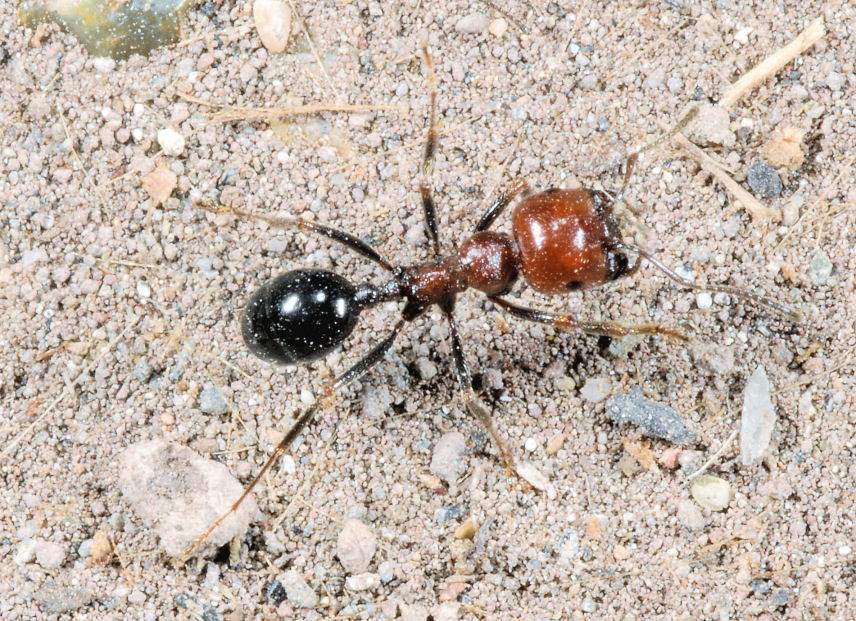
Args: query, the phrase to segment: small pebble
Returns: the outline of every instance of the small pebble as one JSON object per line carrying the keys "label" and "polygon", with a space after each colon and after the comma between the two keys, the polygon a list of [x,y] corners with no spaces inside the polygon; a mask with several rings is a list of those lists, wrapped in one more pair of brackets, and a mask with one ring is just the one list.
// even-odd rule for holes
{"label": "small pebble", "polygon": [[148,299],[151,295],[151,288],[149,284],[143,280],[139,280],[136,285],[136,290],[141,299]]}
{"label": "small pebble", "polygon": [[595,377],[588,379],[583,387],[580,391],[580,396],[587,401],[594,403],[602,402],[609,395],[611,388],[610,380],[606,377]]}
{"label": "small pebble", "polygon": [[45,541],[37,541],[35,548],[35,557],[36,563],[45,569],[57,569],[64,563],[66,556],[66,549],[61,545],[53,542]]}
{"label": "small pebble", "polygon": [[454,536],[458,539],[472,539],[475,535],[477,531],[477,528],[473,519],[469,518],[460,525],[455,531]]}
{"label": "small pebble", "polygon": [[815,284],[820,285],[824,284],[832,274],[833,270],[833,265],[828,255],[825,251],[818,249],[813,255],[810,261],[808,272],[808,276]]}
{"label": "small pebble", "polygon": [[696,304],[699,309],[709,309],[712,307],[713,301],[712,295],[708,292],[699,292],[696,296]]}
{"label": "small pebble", "polygon": [[576,530],[571,529],[563,533],[563,534],[557,546],[559,553],[560,559],[565,562],[571,564],[579,555],[579,535]]}
{"label": "small pebble", "polygon": [[770,164],[763,160],[755,160],[749,167],[747,171],[747,180],[750,187],[755,195],[762,198],[775,198],[781,195],[783,188],[781,180],[776,170]]}
{"label": "small pebble", "polygon": [[353,591],[365,591],[377,588],[381,582],[380,576],[375,573],[362,573],[360,574],[348,576],[345,583],[347,588]]}
{"label": "small pebble", "polygon": [[453,431],[443,435],[434,446],[430,467],[431,473],[450,483],[457,481],[465,471],[466,465],[465,455],[466,451],[466,438],[459,432]]}
{"label": "small pebble", "polygon": [[477,34],[485,32],[491,23],[489,18],[485,15],[480,13],[473,13],[459,19],[455,24],[455,31],[460,33],[471,34]]}
{"label": "small pebble", "polygon": [[836,91],[840,91],[845,86],[846,82],[845,76],[837,72],[833,71],[826,75],[825,83],[827,87],[831,90]]}
{"label": "small pebble", "polygon": [[165,155],[175,157],[181,155],[185,147],[185,140],[183,136],[171,128],[166,128],[157,131],[157,141]]}
{"label": "small pebble", "polygon": [[275,606],[273,607],[279,606],[288,595],[286,594],[285,589],[282,584],[278,579],[274,578],[274,581],[269,584],[265,590],[265,599]]}
{"label": "small pebble", "polygon": [[215,416],[223,415],[228,411],[228,404],[217,387],[213,385],[208,385],[200,392],[199,399],[199,409],[203,412]]}
{"label": "small pebble", "polygon": [[253,16],[257,32],[262,43],[267,50],[273,54],[281,53],[285,49],[290,33],[292,17],[290,7],[282,0],[255,0],[253,4]]}
{"label": "small pebble", "polygon": [[147,383],[153,372],[152,368],[145,359],[139,359],[136,363],[132,372],[132,375],[140,382],[144,384]]}
{"label": "small pebble", "polygon": [[546,454],[551,456],[556,454],[560,450],[565,439],[565,434],[559,433],[552,437],[549,441],[545,449]]}
{"label": "small pebble", "polygon": [[21,256],[21,267],[25,268],[38,262],[40,262],[48,259],[47,253],[41,248],[37,248],[32,250],[25,250]]}
{"label": "small pebble", "polygon": [[445,602],[433,607],[430,612],[430,618],[434,621],[459,621],[461,614],[461,607],[459,603],[455,602]]}
{"label": "small pebble", "polygon": [[89,557],[93,563],[103,565],[108,563],[113,558],[113,543],[105,532],[100,531],[90,540],[91,546],[89,553]]}
{"label": "small pebble", "polygon": [[658,459],[658,463],[671,470],[673,470],[677,468],[679,464],[678,460],[682,449],[674,448],[664,450]]}
{"label": "small pebble", "polygon": [[537,441],[532,437],[526,439],[524,446],[525,450],[529,452],[535,451],[537,447]]}
{"label": "small pebble", "polygon": [[84,588],[73,588],[64,586],[53,580],[47,580],[32,596],[43,613],[57,615],[70,612],[89,604],[93,596]]}
{"label": "small pebble", "polygon": [[783,607],[787,605],[790,599],[790,591],[785,588],[781,588],[774,593],[770,599],[770,604],[774,609]]}
{"label": "small pebble", "polygon": [[722,511],[729,505],[732,495],[730,484],[723,479],[710,475],[701,475],[692,481],[690,488],[690,492],[695,501],[701,506],[709,509],[713,511]]}
{"label": "small pebble", "polygon": [[767,580],[758,578],[752,580],[749,585],[752,591],[761,595],[767,595],[771,590],[771,583]]}
{"label": "small pebble", "polygon": [[769,446],[777,417],[770,397],[770,384],[763,366],[758,366],[749,378],[745,387],[742,411],[740,440],[741,454],[741,461],[744,466],[751,466],[761,459]]}
{"label": "small pebble", "polygon": [[554,486],[550,482],[546,476],[537,469],[535,465],[530,462],[522,461],[517,464],[515,468],[517,474],[525,480],[537,490],[546,492],[549,499],[554,499],[557,493]]}
{"label": "small pebble", "polygon": [[700,530],[704,528],[706,524],[705,519],[699,506],[688,499],[683,499],[678,502],[677,507],[676,516],[681,525],[692,530]]}
{"label": "small pebble", "polygon": [[378,573],[381,579],[384,584],[391,582],[395,576],[395,563],[391,561],[383,561],[378,567]]}
{"label": "small pebble", "polygon": [[734,370],[735,364],[733,348],[715,343],[711,342],[697,341],[691,346],[690,351],[691,356],[698,369],[707,375],[713,377],[728,377]]}
{"label": "small pebble", "polygon": [[168,167],[163,162],[159,162],[153,171],[144,177],[141,185],[148,195],[152,198],[156,205],[161,204],[170,197],[177,184],[178,179],[175,173]]}
{"label": "small pebble", "polygon": [[146,594],[142,591],[138,589],[134,589],[128,596],[128,600],[132,605],[139,606],[146,602]]}
{"label": "small pebble", "polygon": [[687,428],[686,424],[677,412],[666,406],[643,397],[641,390],[637,388],[629,394],[616,394],[607,401],[606,406],[607,413],[611,420],[621,423],[626,422],[631,422],[640,427],[645,434],[679,444],[692,441],[695,437],[694,432]]}
{"label": "small pebble", "polygon": [[591,613],[595,612],[597,608],[596,603],[593,599],[589,598],[585,598],[581,604],[581,610],[586,613]]}
{"label": "small pebble", "polygon": [[293,570],[289,570],[279,577],[279,581],[286,593],[288,601],[295,606],[302,608],[313,608],[318,605],[319,599],[317,595],[305,580],[299,571]]}
{"label": "small pebble", "polygon": [[459,519],[466,514],[466,508],[462,505],[447,505],[435,510],[434,515],[435,520],[440,523],[443,523],[447,521]]}
{"label": "small pebble", "polygon": [[361,574],[366,572],[376,551],[377,545],[376,537],[370,526],[357,519],[347,519],[344,524],[337,541],[337,555],[344,569],[351,574]]}
{"label": "small pebble", "polygon": [[508,29],[508,24],[506,20],[501,18],[499,18],[490,22],[488,27],[488,31],[493,35],[498,38],[502,37]]}
{"label": "small pebble", "polygon": [[730,120],[728,111],[715,104],[698,104],[696,117],[689,123],[684,132],[688,139],[699,146],[720,146],[731,147],[736,144],[736,136],[730,128]]}
{"label": "small pebble", "polygon": [[[212,460],[203,458],[188,447],[152,439],[132,445],[121,454],[119,466],[119,486],[125,500],[133,510],[136,522],[142,522],[158,536],[160,548],[171,556],[182,556],[188,547],[216,519],[224,514],[243,491],[243,487],[224,465]],[[248,496],[242,504],[194,553],[199,557],[212,554],[235,537],[245,533],[250,522],[259,512],[253,496]]]}
{"label": "small pebble", "polygon": [[802,194],[798,193],[792,196],[783,208],[783,212],[782,223],[787,226],[792,226],[798,221],[801,207],[804,206],[805,198]]}
{"label": "small pebble", "polygon": [[12,560],[16,565],[24,565],[33,562],[35,559],[36,546],[37,542],[33,539],[25,539],[19,543]]}
{"label": "small pebble", "polygon": [[774,131],[769,140],[760,151],[773,167],[782,167],[795,168],[802,164],[805,158],[802,146],[802,141],[805,135],[805,131],[794,127],[787,127]]}

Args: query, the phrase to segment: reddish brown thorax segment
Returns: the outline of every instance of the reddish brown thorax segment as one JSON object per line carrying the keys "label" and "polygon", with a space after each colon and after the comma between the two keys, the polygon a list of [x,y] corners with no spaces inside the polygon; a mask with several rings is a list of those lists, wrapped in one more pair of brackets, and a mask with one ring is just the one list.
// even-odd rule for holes
{"label": "reddish brown thorax segment", "polygon": [[553,189],[521,199],[515,209],[513,219],[513,231],[520,255],[523,274],[527,282],[540,293],[556,294],[600,285],[621,275],[621,266],[615,262],[620,257],[612,249],[613,244],[621,241],[620,233],[611,212],[608,198],[602,193],[586,189]]}
{"label": "reddish brown thorax segment", "polygon": [[491,231],[483,231],[474,234],[463,243],[456,253],[446,258],[428,262],[414,268],[407,275],[407,285],[410,296],[421,304],[430,305],[461,292],[471,287],[481,291],[488,295],[496,295],[506,292],[516,280],[520,264],[519,256],[515,243],[508,235]]}

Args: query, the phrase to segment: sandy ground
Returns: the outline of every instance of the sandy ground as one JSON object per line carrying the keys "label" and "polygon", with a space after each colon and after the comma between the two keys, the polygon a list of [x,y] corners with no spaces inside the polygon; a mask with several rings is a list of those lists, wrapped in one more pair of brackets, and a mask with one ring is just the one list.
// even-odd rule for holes
{"label": "sandy ground", "polygon": [[[510,3],[505,34],[457,32],[455,23],[476,9],[492,20],[503,16],[485,3],[305,2],[286,52],[272,57],[260,44],[246,4],[212,3],[191,10],[184,24],[185,43],[118,63],[93,59],[72,37],[50,27],[38,43],[18,25],[12,3],[2,3],[0,61],[0,306],[0,395],[3,492],[0,514],[0,618],[356,618],[491,618],[853,618],[856,614],[854,354],[854,201],[856,8],[846,2],[714,3]],[[403,265],[428,257],[417,190],[429,90],[417,47],[426,34],[437,64],[441,137],[434,182],[446,248],[460,242],[498,191],[522,175],[535,187],[583,185],[616,188],[621,158],[669,127],[692,98],[715,101],[732,81],[819,16],[826,17],[827,37],[731,108],[735,145],[710,149],[741,183],[776,127],[804,128],[806,162],[780,172],[785,189],[764,203],[789,214],[782,222],[756,222],[673,144],[645,156],[633,181],[621,222],[627,236],[703,280],[736,284],[803,308],[808,319],[798,327],[732,302],[699,310],[694,294],[677,291],[651,269],[602,289],[555,299],[524,293],[526,303],[577,311],[585,318],[654,320],[688,327],[696,336],[694,346],[652,337],[617,355],[602,341],[504,318],[476,294],[461,295],[457,312],[471,367],[481,373],[498,428],[517,455],[535,463],[557,489],[553,499],[507,476],[480,428],[462,412],[451,370],[447,328],[436,311],[415,322],[370,377],[342,392],[293,450],[296,474],[278,468],[256,494],[265,521],[254,524],[234,558],[181,566],[170,559],[118,490],[119,455],[141,439],[164,438],[221,461],[246,483],[307,397],[374,343],[395,319],[395,306],[369,312],[343,350],[305,369],[268,368],[244,350],[236,316],[250,292],[273,273],[296,265],[332,267],[356,281],[381,276],[369,264],[321,240],[205,212],[193,204],[192,195],[253,211],[315,218],[355,232]],[[590,378],[609,380],[609,395],[637,389],[680,412],[699,433],[675,470],[634,468],[622,445],[636,430],[609,422],[602,403],[583,400],[579,391]],[[735,497],[722,513],[699,508],[690,497],[688,475],[739,427],[743,386],[759,364],[768,371],[778,418],[769,457],[754,467],[741,467],[734,443],[710,469],[731,484]],[[402,112],[314,115],[281,122],[208,123],[209,109],[180,100],[179,91],[222,105],[343,103],[403,106]],[[354,591],[336,554],[337,537],[348,516],[366,521],[379,544],[368,570],[384,580],[372,590]],[[425,484],[434,445],[450,429],[467,437],[466,479],[443,495]],[[265,588],[287,570],[295,570],[320,599],[312,611],[268,600]],[[178,175],[173,196],[158,206],[141,183],[160,162]],[[200,391],[211,384],[227,398],[230,410],[220,417],[199,411]],[[180,156],[160,155],[156,134],[170,126],[187,140]],[[484,529],[481,550],[453,535],[467,516]],[[91,554],[92,539],[116,545],[105,565]],[[809,264],[829,257],[833,272],[818,284]],[[35,559],[21,551],[29,539],[39,545]],[[553,455],[546,446],[560,432],[565,440]],[[650,441],[658,458],[672,446]],[[457,504],[461,517],[437,520]]]}

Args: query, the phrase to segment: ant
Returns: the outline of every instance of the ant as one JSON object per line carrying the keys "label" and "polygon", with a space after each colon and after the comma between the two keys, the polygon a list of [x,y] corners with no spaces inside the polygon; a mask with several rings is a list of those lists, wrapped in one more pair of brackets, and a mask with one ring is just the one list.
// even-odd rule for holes
{"label": "ant", "polygon": [[[635,273],[646,260],[678,285],[688,289],[729,294],[799,321],[799,313],[764,297],[729,286],[717,285],[702,287],[678,275],[646,251],[623,241],[612,207],[621,199],[639,154],[679,131],[693,118],[687,114],[670,134],[629,156],[624,166],[624,185],[612,200],[605,192],[589,189],[552,189],[532,194],[525,180],[518,180],[487,209],[469,238],[450,255],[442,255],[435,204],[430,180],[437,146],[436,111],[437,89],[432,60],[425,46],[422,50],[430,82],[430,113],[419,188],[428,236],[433,248],[433,259],[410,267],[396,266],[352,233],[299,219],[279,219],[233,210],[236,216],[261,219],[276,227],[299,230],[324,236],[363,256],[391,274],[390,280],[380,285],[368,283],[355,285],[335,272],[305,268],[283,273],[262,285],[250,298],[241,319],[242,338],[252,353],[266,361],[289,365],[305,364],[320,358],[342,344],[354,329],[363,310],[389,301],[404,301],[402,314],[388,335],[353,366],[327,383],[311,405],[303,411],[236,502],[189,549],[197,548],[239,506],[314,417],[323,398],[364,375],[385,356],[406,324],[421,316],[430,306],[437,305],[449,322],[454,365],[463,404],[491,436],[508,471],[515,471],[515,459],[493,426],[490,413],[475,394],[454,315],[456,296],[471,287],[482,292],[500,309],[522,319],[594,335],[618,337],[634,334],[661,335],[685,341],[689,340],[682,330],[655,323],[630,325],[614,322],[584,323],[568,314],[557,314],[520,306],[503,297],[520,278],[538,293],[559,294],[597,287]],[[490,230],[494,222],[519,197],[512,216],[512,235]]]}

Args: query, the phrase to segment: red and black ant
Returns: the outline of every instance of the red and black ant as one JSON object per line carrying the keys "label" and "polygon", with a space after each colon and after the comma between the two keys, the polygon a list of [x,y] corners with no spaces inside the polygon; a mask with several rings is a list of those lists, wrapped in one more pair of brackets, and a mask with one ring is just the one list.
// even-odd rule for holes
{"label": "red and black ant", "polygon": [[[365,375],[390,349],[404,325],[422,315],[431,306],[437,304],[449,322],[455,371],[464,404],[492,437],[507,468],[514,470],[515,459],[494,428],[488,410],[475,395],[453,311],[457,295],[471,287],[482,292],[500,309],[522,319],[595,335],[618,337],[634,334],[659,334],[688,341],[683,331],[654,323],[630,325],[615,322],[585,323],[568,314],[559,314],[523,307],[504,298],[519,277],[538,293],[555,294],[593,288],[635,273],[645,259],[678,285],[690,289],[726,293],[780,313],[795,321],[799,314],[771,300],[728,286],[701,287],[683,278],[642,249],[624,242],[612,209],[624,190],[613,199],[603,192],[589,189],[552,189],[532,194],[524,180],[518,180],[488,208],[467,240],[450,255],[442,255],[435,206],[430,181],[437,143],[436,116],[436,88],[430,56],[423,50],[431,84],[429,124],[421,172],[420,192],[428,236],[433,247],[433,258],[416,266],[398,267],[353,234],[300,219],[277,219],[235,211],[236,215],[262,219],[277,227],[292,228],[324,236],[367,258],[392,275],[384,284],[353,284],[337,273],[316,269],[293,269],[265,283],[252,295],[241,318],[242,336],[250,351],[264,360],[289,365],[303,364],[316,360],[342,344],[356,326],[360,313],[367,308],[390,301],[404,301],[401,316],[389,334],[365,356],[322,388],[321,395],[299,416],[235,504],[198,539],[194,547],[202,542],[236,509],[314,417],[322,399],[348,383]],[[522,196],[512,213],[512,236],[488,229],[515,199]],[[639,152],[630,156],[625,165],[625,187]],[[686,117],[675,131],[688,122]]]}

